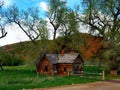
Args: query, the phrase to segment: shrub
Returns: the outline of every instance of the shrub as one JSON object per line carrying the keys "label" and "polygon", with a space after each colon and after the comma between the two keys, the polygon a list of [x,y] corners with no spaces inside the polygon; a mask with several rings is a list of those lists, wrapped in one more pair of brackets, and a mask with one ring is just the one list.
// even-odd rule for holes
{"label": "shrub", "polygon": [[2,64],[5,66],[15,66],[22,65],[23,64],[23,60],[21,58],[17,58],[12,55],[13,54],[7,53],[3,55],[2,58]]}
{"label": "shrub", "polygon": [[120,66],[120,56],[118,51],[113,49],[114,50],[107,50],[105,53],[105,57],[108,61],[107,64],[110,70],[118,70],[118,69]]}

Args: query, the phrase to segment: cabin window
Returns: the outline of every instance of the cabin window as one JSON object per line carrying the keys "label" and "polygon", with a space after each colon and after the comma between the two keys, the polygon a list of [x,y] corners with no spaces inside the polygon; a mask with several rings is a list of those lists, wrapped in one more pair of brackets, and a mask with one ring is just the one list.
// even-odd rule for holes
{"label": "cabin window", "polygon": [[64,69],[65,73],[67,70],[65,66]]}
{"label": "cabin window", "polygon": [[53,65],[53,70],[57,70],[57,65]]}
{"label": "cabin window", "polygon": [[45,72],[48,72],[48,66],[45,66]]}
{"label": "cabin window", "polygon": [[77,64],[77,69],[79,69],[80,68]]}

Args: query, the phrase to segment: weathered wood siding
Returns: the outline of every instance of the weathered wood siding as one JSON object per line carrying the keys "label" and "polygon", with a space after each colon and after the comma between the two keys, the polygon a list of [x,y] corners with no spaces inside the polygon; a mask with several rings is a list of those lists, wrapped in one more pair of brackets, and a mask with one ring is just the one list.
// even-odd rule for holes
{"label": "weathered wood siding", "polygon": [[80,58],[76,58],[74,61],[73,66],[73,74],[81,74],[83,71],[83,63],[81,59]]}
{"label": "weathered wood siding", "polygon": [[37,72],[41,74],[44,74],[53,75],[53,66],[49,60],[45,57],[39,62],[39,67],[37,68]]}
{"label": "weathered wood siding", "polygon": [[61,63],[57,64],[58,68],[57,67],[58,73],[57,74],[61,76],[66,76],[72,73],[72,64],[68,64],[64,63],[66,64],[59,64]]}
{"label": "weathered wood siding", "polygon": [[[81,74],[82,71],[83,73],[83,61],[81,57],[79,56],[81,55],[76,54],[72,55],[73,56],[65,54],[65,56],[57,54],[59,55],[59,57],[55,54],[52,55],[47,55],[45,56],[41,59],[40,60],[38,65],[37,66],[37,73],[50,75],[54,75],[65,76],[73,74]],[[76,56],[77,55],[77,58]]]}

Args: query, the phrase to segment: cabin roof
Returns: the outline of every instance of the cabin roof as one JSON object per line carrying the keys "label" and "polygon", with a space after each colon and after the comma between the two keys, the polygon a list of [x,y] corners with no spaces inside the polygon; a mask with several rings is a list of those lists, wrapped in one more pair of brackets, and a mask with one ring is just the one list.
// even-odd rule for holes
{"label": "cabin roof", "polygon": [[57,64],[58,60],[58,58],[57,54],[46,54],[46,57],[50,60],[52,64]]}
{"label": "cabin roof", "polygon": [[79,53],[73,53],[75,54],[71,53],[73,54],[46,54],[45,56],[50,60],[52,64],[63,63],[73,63],[76,58],[78,57]]}
{"label": "cabin roof", "polygon": [[76,58],[77,58],[79,54],[77,53],[73,53],[75,54],[63,54],[65,55],[59,54],[59,58],[58,63],[73,63]]}

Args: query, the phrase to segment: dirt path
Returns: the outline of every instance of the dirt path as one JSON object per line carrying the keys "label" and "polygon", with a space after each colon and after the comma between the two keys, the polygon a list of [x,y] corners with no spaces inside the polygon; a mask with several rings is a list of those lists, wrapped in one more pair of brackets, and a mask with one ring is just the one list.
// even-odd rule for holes
{"label": "dirt path", "polygon": [[84,84],[70,85],[58,87],[49,88],[37,89],[33,89],[36,90],[120,90],[120,80],[113,80],[109,81],[99,82],[92,83]]}

